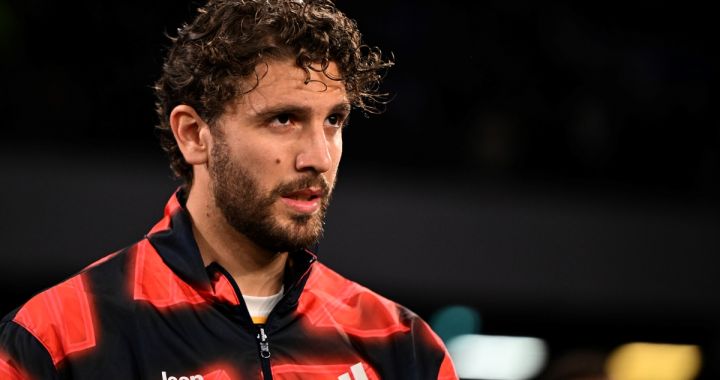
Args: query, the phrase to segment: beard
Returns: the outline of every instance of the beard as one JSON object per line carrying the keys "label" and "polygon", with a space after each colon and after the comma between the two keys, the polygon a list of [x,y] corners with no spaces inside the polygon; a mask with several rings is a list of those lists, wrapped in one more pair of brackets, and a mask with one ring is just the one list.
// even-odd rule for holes
{"label": "beard", "polygon": [[[228,146],[218,138],[211,154],[212,163],[209,168],[212,190],[216,207],[220,210],[229,225],[259,246],[273,253],[295,251],[312,245],[320,239],[324,230],[324,220],[331,193],[331,188],[324,176],[316,172],[308,172],[302,177],[279,185],[267,193],[263,193],[259,185],[259,181],[251,175],[249,170],[238,163],[231,160]],[[279,216],[273,214],[273,207],[282,196],[311,186],[321,188],[322,194],[320,208],[315,214],[291,214],[286,222],[281,221]]]}

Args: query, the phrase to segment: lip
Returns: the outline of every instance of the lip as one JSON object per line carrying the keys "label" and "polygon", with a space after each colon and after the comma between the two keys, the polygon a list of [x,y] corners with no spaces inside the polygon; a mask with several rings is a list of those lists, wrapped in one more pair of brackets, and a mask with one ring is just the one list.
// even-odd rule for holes
{"label": "lip", "polygon": [[316,212],[320,207],[320,202],[321,198],[315,198],[311,200],[302,200],[291,198],[281,197],[281,199],[285,205],[289,206],[290,208],[298,213],[305,214],[311,214]]}
{"label": "lip", "polygon": [[317,212],[320,207],[322,198],[324,194],[322,190],[317,188],[308,188],[286,194],[280,197],[284,204],[291,208],[295,212],[303,214],[311,214]]}

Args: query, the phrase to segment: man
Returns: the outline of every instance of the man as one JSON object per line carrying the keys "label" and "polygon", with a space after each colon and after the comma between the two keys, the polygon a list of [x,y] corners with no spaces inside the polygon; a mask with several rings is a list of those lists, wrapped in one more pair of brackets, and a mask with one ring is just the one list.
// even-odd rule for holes
{"label": "man", "polygon": [[455,371],[443,345],[427,324],[408,310],[339,275],[321,264],[309,249],[319,238],[342,152],[342,130],[352,107],[371,112],[381,71],[390,66],[376,49],[363,48],[356,25],[326,0],[214,0],[201,9],[193,22],[181,28],[169,51],[156,88],[161,137],[175,173],[185,181],[165,207],[165,216],[140,242],[103,259],[68,280],[37,295],[4,319],[0,327],[0,379],[131,379],[188,380],[233,379],[456,379]]}

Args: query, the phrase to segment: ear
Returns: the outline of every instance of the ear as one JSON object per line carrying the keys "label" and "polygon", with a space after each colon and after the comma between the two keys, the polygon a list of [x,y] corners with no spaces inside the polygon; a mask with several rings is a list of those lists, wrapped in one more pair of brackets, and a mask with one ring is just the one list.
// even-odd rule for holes
{"label": "ear", "polygon": [[203,121],[194,109],[187,105],[178,105],[172,111],[170,115],[170,125],[174,136],[180,150],[186,162],[191,165],[201,165],[207,163],[212,137],[208,124]]}

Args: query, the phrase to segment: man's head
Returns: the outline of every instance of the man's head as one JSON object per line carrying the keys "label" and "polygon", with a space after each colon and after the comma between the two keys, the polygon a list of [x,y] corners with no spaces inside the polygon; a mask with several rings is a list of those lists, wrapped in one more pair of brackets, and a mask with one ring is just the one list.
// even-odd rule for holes
{"label": "man's head", "polygon": [[[214,129],[208,128],[209,157],[201,148],[196,149],[183,144],[182,148],[191,163],[203,162],[208,166],[197,169],[194,186],[208,186],[209,197],[230,226],[257,244],[272,252],[280,252],[302,248],[314,243],[322,233],[324,216],[335,181],[342,152],[342,128],[349,116],[350,104],[344,84],[329,78],[339,73],[333,63],[327,69],[327,75],[320,71],[310,71],[311,82],[306,84],[305,72],[289,60],[271,62],[258,68],[261,79],[255,89],[247,94],[229,111],[220,116]],[[183,118],[183,106],[173,111],[171,118]]]}
{"label": "man's head", "polygon": [[209,214],[219,211],[229,226],[263,248],[276,252],[297,249],[312,243],[321,235],[325,210],[334,184],[342,151],[342,130],[352,107],[372,112],[382,71],[392,64],[382,60],[379,51],[363,47],[355,24],[325,0],[309,2],[286,0],[234,1],[211,1],[192,23],[181,29],[167,58],[162,76],[156,85],[163,143],[170,156],[172,169],[191,186],[191,194],[199,194],[212,209],[204,211]]}
{"label": "man's head", "polygon": [[170,165],[175,175],[190,184],[193,178],[192,166],[188,165],[178,147],[169,124],[169,116],[175,106],[182,104],[190,105],[208,124],[213,125],[231,101],[236,100],[254,89],[260,79],[256,74],[256,66],[269,60],[290,58],[305,70],[308,80],[311,71],[326,68],[329,62],[334,62],[339,68],[339,77],[333,77],[345,85],[351,105],[366,112],[375,112],[374,104],[383,96],[378,90],[383,70],[391,66],[393,62],[383,60],[379,50],[363,45],[356,23],[342,13],[328,0],[210,0],[206,6],[199,9],[197,18],[180,28],[167,55],[161,76],[155,85],[161,145],[170,157]]}

